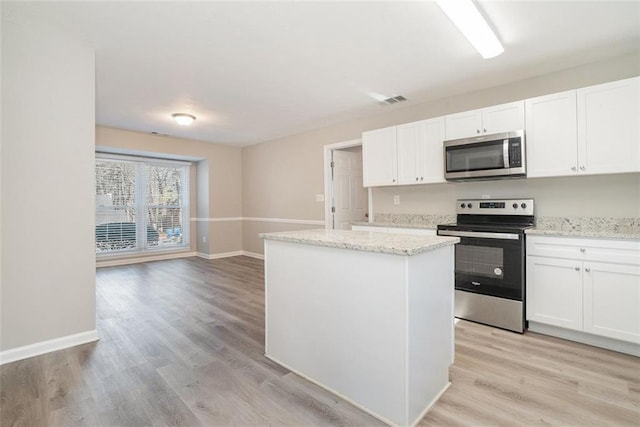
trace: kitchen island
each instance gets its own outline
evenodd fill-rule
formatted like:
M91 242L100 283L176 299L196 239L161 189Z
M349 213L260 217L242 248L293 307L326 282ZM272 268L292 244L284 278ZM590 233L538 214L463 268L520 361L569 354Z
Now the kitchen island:
M409 426L417 423L449 385L448 369L453 360L453 344L454 244L460 240L454 237L401 235L362 231L322 230L260 234L265 241L265 356L349 401L367 412L391 425Z

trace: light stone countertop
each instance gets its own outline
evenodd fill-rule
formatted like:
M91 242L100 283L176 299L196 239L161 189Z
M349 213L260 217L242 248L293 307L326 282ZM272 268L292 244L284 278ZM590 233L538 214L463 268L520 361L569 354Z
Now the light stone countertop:
M533 227L524 231L528 235L542 235L564 237L581 237L602 238L628 240L640 240L640 231L636 230L586 230L564 229L554 229Z
M527 235L539 235L573 237L584 237L617 239L623 239L627 240L640 239L640 218L616 218L594 217L538 217L536 220L536 226L525 231Z
M456 222L456 215L420 214L391 214L383 213L381 214L375 214L373 218L373 222L359 221L350 223L354 225L379 227L396 228L436 229L439 224L448 224Z
M434 236L424 236L402 235L362 231L313 229L308 230L268 233L259 233L259 238L271 240L353 250L400 255L413 255L458 243L460 239L456 237Z

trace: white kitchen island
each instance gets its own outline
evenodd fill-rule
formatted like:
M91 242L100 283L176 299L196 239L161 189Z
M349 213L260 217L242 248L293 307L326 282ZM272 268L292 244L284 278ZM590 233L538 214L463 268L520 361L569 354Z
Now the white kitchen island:
M449 386L448 369L453 360L454 323L453 310L454 280L454 245L460 239L450 237L401 235L362 231L327 230L323 229L261 234L265 244L265 303L266 317L265 334L266 356L294 372L320 385L391 425L408 426L416 424Z

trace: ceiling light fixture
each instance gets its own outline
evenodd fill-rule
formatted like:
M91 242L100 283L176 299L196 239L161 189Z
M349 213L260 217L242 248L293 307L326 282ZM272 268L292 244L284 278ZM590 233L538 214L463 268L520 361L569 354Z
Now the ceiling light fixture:
M479 53L486 59L492 58L497 56L504 52L504 49L500 42L471 0L435 0L438 5L449 18L458 28Z
M175 113L171 115L179 125L184 126L190 125L196 118L195 116L189 114L183 113Z

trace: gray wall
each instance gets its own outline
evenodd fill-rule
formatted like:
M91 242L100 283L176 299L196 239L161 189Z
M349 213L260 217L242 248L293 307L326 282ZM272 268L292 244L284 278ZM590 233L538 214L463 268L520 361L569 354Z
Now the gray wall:
M66 336L95 330L94 180L95 86L94 51L49 30L33 25L28 26L2 20L2 130L1 199L2 244L0 351Z

